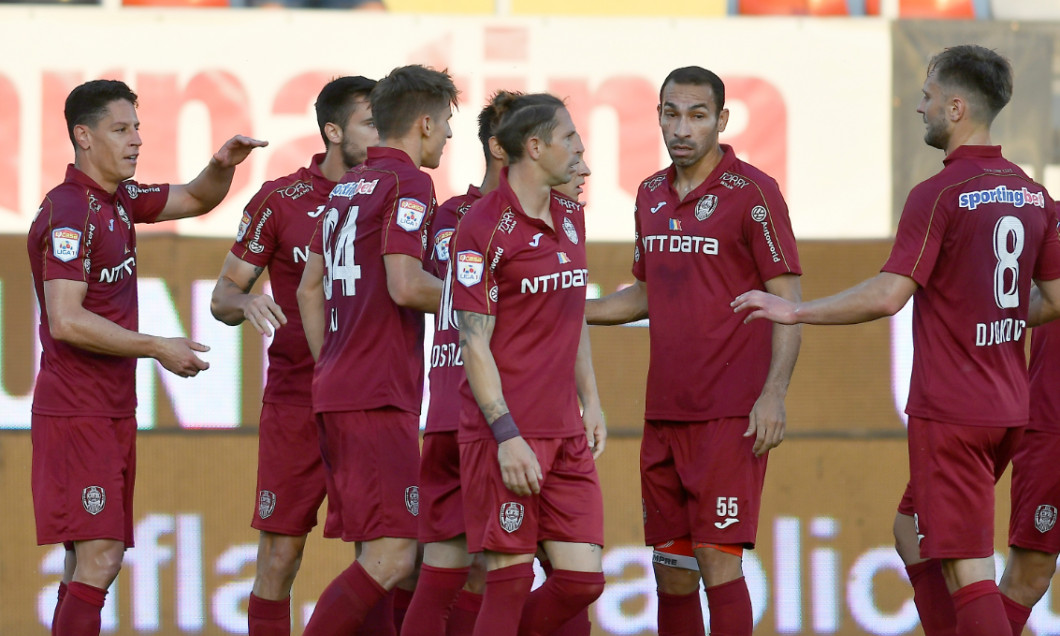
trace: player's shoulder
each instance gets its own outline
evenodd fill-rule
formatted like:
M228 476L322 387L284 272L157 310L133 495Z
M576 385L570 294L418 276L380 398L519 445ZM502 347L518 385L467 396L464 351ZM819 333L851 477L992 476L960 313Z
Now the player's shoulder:
M733 190L742 190L751 186L760 191L780 194L779 183L769 174L755 166L734 156L731 161L719 177L721 184Z
M669 173L671 169L665 168L651 175L643 180L639 186L638 191L654 192L667 183L670 177Z
M262 203L267 203L280 206L308 197L319 196L327 196L331 188L331 184L321 179L315 179L311 171L305 168L301 168L295 172L264 182L252 200Z
M100 202L88 189L81 185L71 182L65 182L48 191L41 205L41 210L47 210L51 221L69 222L76 219L84 219L94 209L99 210ZM40 220L43 216L39 210L35 222Z
M567 213L572 214L583 214L583 207L580 203L558 191L552 189L551 194L551 201L552 205L557 207Z

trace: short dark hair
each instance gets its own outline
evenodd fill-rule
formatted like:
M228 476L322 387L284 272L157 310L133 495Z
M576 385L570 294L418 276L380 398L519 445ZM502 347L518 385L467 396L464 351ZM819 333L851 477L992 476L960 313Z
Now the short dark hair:
M707 86L711 87L717 112L720 113L725 103L725 86L720 77L711 71L698 66L690 66L674 69L666 78L660 87L660 105L662 101L662 94L668 84Z
M334 79L324 86L318 95L315 105L317 121L320 133L326 146L329 142L324 131L326 123L333 123L340 126L344 126L359 99L367 99L377 82L362 76L342 76Z
M557 124L555 117L558 110L566 107L564 101L548 93L526 94L502 91L495 96L493 104L497 112L498 122L494 129L493 135L508 156L509 162L513 163L522 158L525 150L524 144L530 137L537 136L551 144L551 135Z
M408 132L418 118L426 114L432 114L447 105L456 106L459 92L447 70L439 71L420 65L410 65L396 68L388 75L377 83L370 96L374 122L382 140L399 137Z
M927 76L935 75L938 83L944 87L955 88L964 92L963 96L971 102L973 107L973 117L977 106L983 110L977 118L990 123L1011 99L1013 88L1013 72L1010 62L995 51L976 45L961 45L948 48L937 54L929 62Z
M478 138L481 144L487 164L491 161L492 155L489 146L489 140L493 135L493 131L499 122L499 116L496 107L495 102L501 93L497 92L491 97L490 101L480 112L478 119Z
M105 114L110 103L121 100L129 101L135 108L138 104L137 96L124 82L117 80L92 80L78 86L70 92L65 101L64 112L67 125L69 138L76 148L76 144L73 131L75 126L82 125L90 127L95 127Z

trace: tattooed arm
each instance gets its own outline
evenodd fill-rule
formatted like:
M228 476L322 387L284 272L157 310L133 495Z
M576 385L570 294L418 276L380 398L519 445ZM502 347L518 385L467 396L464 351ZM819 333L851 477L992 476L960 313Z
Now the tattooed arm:
M273 298L267 295L249 293L265 269L246 262L229 252L226 257L218 280L213 291L211 302L211 312L215 318L229 325L237 325L246 320L262 335L272 335L272 331L287 323L286 316Z
M515 427L503 395L500 375L490 345L496 318L492 316L466 311L457 311L460 334L460 343L465 372L472 392L486 420L497 433L498 427L508 426ZM521 436L517 435L499 442L498 455L503 481L508 489L519 495L528 495L540 492L542 473L533 451Z

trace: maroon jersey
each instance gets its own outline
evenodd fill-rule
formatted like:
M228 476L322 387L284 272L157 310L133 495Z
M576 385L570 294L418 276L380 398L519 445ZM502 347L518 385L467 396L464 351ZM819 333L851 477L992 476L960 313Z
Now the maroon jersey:
M579 204L553 191L550 208L552 226L524 214L504 172L499 187L474 204L461 221L451 251L451 275L447 280L453 309L494 316L496 320L490 346L499 371L505 400L523 438L564 438L584 433L576 392L574 366L584 320L587 267L583 210ZM462 399L459 434L460 442L494 438L466 382L461 387Z
M973 425L1009 427L1026 425L1028 417L1028 387L1024 342L1031 279L1054 279L1060 277L1060 242L1056 230L1054 204L1044 189L1026 176L1020 168L1003 158L999 146L961 146L945 158L943 171L914 187L907 199L890 257L881 270L910 277L920 286L914 294L913 317L914 355L907 414L925 419Z
M138 331L135 223L153 223L165 206L169 192L169 185L141 185L131 180L121 183L114 194L109 194L84 173L70 164L67 169L65 181L47 194L30 228L27 246L41 317L39 335L43 350L39 375L36 382L32 410L38 414L58 416L80 415L119 418L134 416L136 403L135 388L136 359L93 353L51 338L43 282L58 279L80 281L89 284L82 306L86 309L131 331Z
M358 411L390 406L418 415L422 401L424 314L395 304L388 292L383 255L402 254L422 261L427 229L435 204L433 184L428 174L418 169L403 151L384 147L369 148L367 162L351 170L333 190L309 249L325 257L325 334L313 381L313 403L315 412Z
M748 289L764 289L764 282L784 274L801 274L787 207L774 179L736 157L731 147L722 144L723 159L701 185L681 199L672 187L677 173L673 166L646 179L637 191L635 215L636 235L633 276L646 283L650 316L650 359L647 383L645 418L650 420L695 421L748 416L763 387L772 357L772 324L762 320L743 325L743 316L731 312L730 300Z
M277 330L268 351L268 374L263 401L301 406L311 406L311 387L314 363L304 333L296 295L308 255L310 241L329 194L336 183L325 178L318 167L325 157L323 153L314 156L309 166L287 176L265 183L245 208L231 253L253 266L268 268L274 298L288 319L284 327Z
M461 404L460 395L460 386L466 378L463 368L459 345L459 333L454 312L450 303L444 303L435 320L435 329L431 351L429 378L431 394L426 425L426 432L456 431L458 427ZM428 243L431 248L426 256L426 270L445 281L449 264L451 240L458 222L473 203L483 196L478 187L470 186L466 194L455 196L439 206L432 221Z
M1033 328L1031 342L1031 355L1029 368L1030 390L1030 408L1029 429L1054 433L1060 433L1060 397L1057 390L1060 385L1060 321L1055 321Z

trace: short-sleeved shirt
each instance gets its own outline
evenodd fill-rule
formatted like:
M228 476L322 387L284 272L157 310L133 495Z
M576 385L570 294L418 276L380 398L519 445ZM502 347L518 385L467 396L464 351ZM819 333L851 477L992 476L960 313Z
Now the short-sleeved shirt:
M907 414L925 419L973 425L1007 427L1026 425L1028 418L1028 385L1024 347L1031 279L1054 279L1060 277L1060 239L1057 235L1054 204L1045 189L1028 178L1020 168L1003 158L999 146L961 146L945 157L943 170L911 190L898 226L894 247L882 271L910 277L920 286L914 294L913 317L914 355Z
M554 191L550 203L551 226L525 214L509 184L505 170L497 188L472 205L460 223L450 251L452 303L454 309L496 317L490 347L498 368L505 401L523 438L561 438L583 433L575 381L575 362L582 329L587 278L583 207ZM460 443L493 438L490 429L473 396L467 381L461 387L462 399L459 435Z
M389 293L383 255L404 254L422 262L427 229L436 204L432 180L402 150L382 147L369 148L366 162L348 172L333 190L309 248L325 258L325 334L313 381L314 412L357 411L391 407L418 414L422 403L424 314L395 304Z
M296 294L308 256L310 241L329 194L336 184L322 175L319 166L325 155L319 154L314 156L309 166L287 176L265 183L244 209L231 253L252 266L268 268L273 296L287 318L287 324L276 332L268 351L269 365L263 401L302 406L311 406L311 387L314 363L303 330Z
M431 352L429 378L431 393L426 425L426 432L456 431L458 427L461 404L460 395L460 386L466 379L459 347L459 331L448 293L443 293L443 305L435 318L435 328ZM450 246L457 224L473 203L483 196L479 188L472 185L464 195L454 196L439 206L431 225L425 268L437 277L446 281L450 257Z
M153 223L165 207L169 192L169 185L144 185L131 181L122 182L113 194L107 192L82 171L70 164L63 183L48 192L30 228L27 246L41 317L39 332L42 349L41 365L34 391L32 412L44 415L61 416L73 415L121 418L134 416L136 403L135 388L136 359L95 353L52 339L44 293L44 281L61 279L87 283L88 288L82 307L133 332L138 330L135 223Z
M1030 392L1030 415L1028 429L1060 434L1060 357L1060 321L1054 321L1034 328L1031 337L1031 352L1029 368Z
M647 285L649 313L650 351L645 418L650 420L695 421L748 416L765 383L772 357L772 324L765 320L744 324L742 315L732 313L730 300L749 289L765 289L765 281L784 274L801 274L796 246L785 201L774 179L737 158L731 147L722 144L723 158L703 183L682 199L675 191L676 168L672 165L643 181L637 192L635 215L636 234L633 275Z

